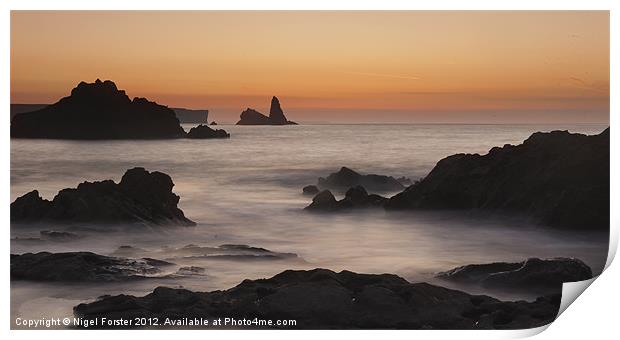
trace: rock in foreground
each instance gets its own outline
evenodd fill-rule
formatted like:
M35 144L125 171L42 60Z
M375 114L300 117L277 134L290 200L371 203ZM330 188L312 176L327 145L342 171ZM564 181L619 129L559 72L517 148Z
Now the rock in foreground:
M200 139L223 138L230 138L230 134L225 131L226 130L220 129L213 129L206 125L201 124L201 125L191 128L186 137L192 139Z
M362 186L367 190L371 192L378 192L399 191L405 188L403 184L398 180L391 176L388 176L372 174L363 175L347 167L342 167L339 171L331 174L326 178L319 177L318 182L318 187L322 189L330 189L343 191L356 186Z
M195 318L213 319L217 318L291 320L296 320L296 325L284 328L309 329L354 329L358 328L405 329L460 329L527 328L540 326L553 321L559 309L560 296L540 298L533 302L503 302L487 296L476 296L424 283L412 284L397 276L388 274L379 275L359 274L347 271L336 273L325 268L306 271L285 271L269 279L245 280L237 286L226 291L200 292L159 287L144 297L121 295L109 297L74 307L74 314L85 319L106 318L111 319L143 317L157 317L162 324L166 319Z
M458 154L442 159L424 179L391 198L385 206L389 209L475 209L518 213L530 216L545 225L564 228L599 230L608 230L610 225L610 152L609 127L602 134L590 136L562 131L555 131L548 133L535 133L518 146L508 145L492 148L487 155L469 154Z
M159 172L149 172L142 168L134 168L126 171L118 185L113 180L106 180L98 182L83 182L76 188L61 190L51 201L41 198L36 190L17 198L11 205L11 221L23 223L46 222L109 224L130 223L152 225L173 225L192 226L196 224L185 217L183 211L178 208L179 197L172 192L173 184L172 179L166 174Z
M111 81L107 80L102 82L98 79L93 83L80 82L71 92L70 96L61 99L56 103L35 111L15 115L11 122L11 138L84 139L91 140L104 139L152 139L175 138L183 137L185 133L172 109L147 100L143 98L137 98L131 99Z
M160 272L160 267L173 264L163 261L145 258L138 260L110 257L87 252L79 252L57 253L41 252L39 253L28 253L21 255L11 255L10 273L12 280L50 281L69 282L100 282L119 281L144 278Z
M446 280L460 283L473 284L488 288L497 288L507 290L536 290L561 291L562 283L586 280L592 278L592 271L587 265L578 259L570 258L563 258L545 259L531 258L525 261L516 263L501 262L485 264L473 264L455 268L437 275L437 277Z
M305 208L307 210L321 212L330 212L354 209L373 208L379 208L383 206L387 200L387 198L374 194L368 194L364 187L359 186L348 189L343 200L337 201L333 194L328 190L324 190L315 196L311 204Z
M296 123L291 121L287 120L281 107L278 98L274 96L271 102L270 112L269 117L253 109L249 108L242 112L239 120L235 125L297 125Z

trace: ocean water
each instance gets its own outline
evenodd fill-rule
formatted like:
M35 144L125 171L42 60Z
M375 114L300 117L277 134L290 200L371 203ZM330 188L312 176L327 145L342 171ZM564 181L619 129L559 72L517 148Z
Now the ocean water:
M345 166L360 172L409 177L412 181L424 177L440 159L455 153L485 153L492 147L520 143L534 132L560 129L589 134L600 133L606 125L541 126L537 125L311 125L289 126L221 126L231 133L231 139L223 140L94 141L11 140L11 200L36 188L44 198L51 199L61 188L74 187L80 182L110 179L118 181L127 169L139 166L169 174L175 183L174 192L181 197L180 207L198 226L148 232L114 231L84 232L80 240L60 243L11 243L11 253L46 251L91 251L105 255L113 253L121 244L139 247L161 256L163 247L180 247L191 243L202 246L241 244L298 254L298 259L271 260L173 259L178 265L194 265L206 268L205 275L172 279L154 279L128 283L67 285L43 283L12 282L11 315L24 317L71 315L71 307L105 294L128 293L142 295L161 285L204 291L230 288L243 280L269 277L286 269L325 268L370 273L395 273L411 281L432 281L435 273L460 265L496 261L518 261L531 257L576 257L586 261L596 274L603 268L607 255L608 239L606 234L558 231L530 224L523 220L499 216L481 217L459 212L389 213L374 211L329 215L315 215L302 211L312 198L301 194L301 188ZM11 237L36 237L41 229L62 230L64 225L11 227ZM533 296L486 292L504 299L528 298Z

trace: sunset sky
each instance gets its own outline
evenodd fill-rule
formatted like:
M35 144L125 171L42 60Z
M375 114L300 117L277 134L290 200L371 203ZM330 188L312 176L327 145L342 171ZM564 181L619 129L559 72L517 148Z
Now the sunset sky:
M424 12L286 12L84 12L80 11L33 12L13 11L11 15L11 103L52 103L65 96L81 79L92 83L96 78L112 80L131 97L144 97L172 107L202 108L211 110L210 118L222 122L234 122L246 106L267 113L271 96L278 96L289 119L302 122L405 122L538 123L609 122L609 12Z

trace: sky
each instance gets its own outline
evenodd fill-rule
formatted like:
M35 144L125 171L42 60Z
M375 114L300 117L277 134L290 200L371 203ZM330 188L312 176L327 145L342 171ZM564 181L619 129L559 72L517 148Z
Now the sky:
M278 96L288 119L302 122L339 122L362 123L382 122L441 123L607 123L609 119L609 11L383 11L377 12L357 11L98 11L11 11L11 103L52 103L65 96L81 81L112 80L131 97L145 97L167 106L210 110L210 118L222 122L234 122L246 107L268 113L271 96Z

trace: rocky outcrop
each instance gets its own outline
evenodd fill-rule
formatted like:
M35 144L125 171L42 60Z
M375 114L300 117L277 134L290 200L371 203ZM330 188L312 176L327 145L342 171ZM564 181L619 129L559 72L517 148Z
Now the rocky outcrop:
M93 83L80 82L71 92L70 96L61 99L56 103L32 112L16 114L11 121L11 138L85 139L89 140L104 139L155 139L183 137L185 134L173 110L165 106L159 105L144 98L137 98L131 99L110 80L102 81L98 79Z
M172 192L173 184L172 179L166 174L157 171L149 172L143 168L134 168L126 171L118 185L110 179L98 182L84 182L72 189L62 189L51 201L41 198L36 190L18 198L11 204L11 221L21 223L48 222L108 224L131 223L151 225L173 225L192 226L196 224L185 217L183 211L177 207L180 198Z
M289 123L285 116L283 111L280 105L278 98L274 96L275 97L272 97L270 109L269 120L275 125L285 125Z
M438 278L454 282L479 285L486 288L497 288L505 290L530 291L534 290L561 291L563 282L573 282L585 280L592 278L592 271L586 264L576 258L561 258L547 259L531 258L525 261L516 263L501 262L485 264L473 264L455 268L438 274Z
M305 195L316 195L320 191L317 186L313 185L309 185L307 186L306 186L302 189L302 193Z
M442 159L424 179L391 198L385 206L389 209L475 209L519 213L533 218L543 224L555 227L596 230L608 230L610 225L609 213L610 199L610 152L609 127L601 134L590 136L562 131L555 131L548 133L535 133L518 146L508 145L492 148L487 155L469 154L458 154Z
M237 125L296 125L296 123L291 121L287 120L281 107L278 98L274 96L271 102L270 112L269 117L253 109L248 108L241 113L240 119L237 123Z
M328 190L324 190L315 196L311 204L304 209L306 210L320 212L331 212L354 209L373 208L379 208L383 206L387 200L387 198L374 194L368 194L364 187L359 186L348 189L343 200L337 201L333 194Z
M367 190L371 192L386 192L403 190L405 187L398 180L391 176L388 176L372 174L363 175L347 167L342 167L339 171L331 174L326 178L319 177L318 182L318 187L322 189L330 189L343 191L355 186L362 186Z
M11 254L10 267L11 280L51 281L68 282L99 282L120 281L145 278L160 273L160 267L173 265L169 262L145 258L137 260L104 256L88 252L79 252L57 253L41 252L39 253L28 253L20 255Z
M268 279L245 280L236 287L224 291L202 292L159 287L144 297L121 295L102 298L94 302L81 304L74 308L74 315L90 320L103 317L110 319L145 317L156 317L160 320L186 318L215 319L220 318L280 320L296 320L296 325L285 327L299 329L354 329L358 328L387 329L511 329L538 327L551 322L557 314L561 296L544 297L532 302L505 302L486 296L469 294L424 283L410 283L398 276L387 274L377 275L361 274L345 271L338 273L323 268L306 271L288 270Z
M226 130L220 129L213 129L206 125L201 124L201 125L191 128L186 137L192 139L199 139L222 138L230 138L230 134L225 131Z

